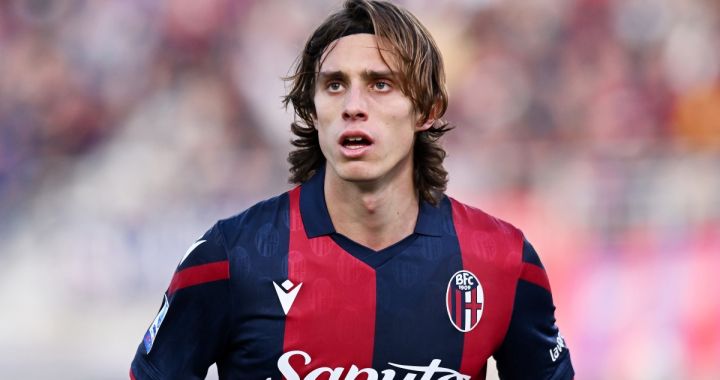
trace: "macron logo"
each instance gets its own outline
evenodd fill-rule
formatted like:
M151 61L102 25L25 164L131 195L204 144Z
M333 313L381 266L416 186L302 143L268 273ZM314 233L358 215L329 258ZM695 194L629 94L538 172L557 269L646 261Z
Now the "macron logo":
M289 280L285 280L280 286L275 282L273 282L274 287L279 299L285 315L287 315L302 285L302 282L296 286Z

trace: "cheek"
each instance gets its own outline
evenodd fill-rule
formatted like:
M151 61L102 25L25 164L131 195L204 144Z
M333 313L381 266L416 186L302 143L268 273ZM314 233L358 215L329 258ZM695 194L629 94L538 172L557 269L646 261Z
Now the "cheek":
M331 120L334 113L336 107L334 103L330 97L320 95L316 95L313 100L314 101L316 117L318 123L322 124L326 124Z
M414 120L416 116L411 101L403 95L397 95L392 97L388 97L382 104L387 113L385 114L398 122L405 121Z
M330 136L330 126L332 123L332 114L330 108L331 108L327 98L320 96L314 96L315 112L315 119L314 121L318 134L319 143L321 150L327 156L326 148L329 140L333 140Z
M415 133L416 132L417 118L409 102L404 101L400 102L395 102L395 104L387 108L392 111L388 116L390 123L395 127L391 130L397 135L404 141L408 139L412 140Z

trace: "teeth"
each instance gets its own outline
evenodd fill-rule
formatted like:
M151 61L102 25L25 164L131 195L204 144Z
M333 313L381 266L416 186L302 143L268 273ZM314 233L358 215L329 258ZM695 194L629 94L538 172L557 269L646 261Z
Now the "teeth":
M362 140L362 138L360 137L350 137L346 139L350 142L361 142Z

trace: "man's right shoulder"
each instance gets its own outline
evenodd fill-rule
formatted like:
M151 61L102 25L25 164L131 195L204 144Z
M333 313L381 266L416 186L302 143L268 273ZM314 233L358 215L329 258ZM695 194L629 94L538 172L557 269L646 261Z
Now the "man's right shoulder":
M272 238L289 227L289 194L286 192L274 197L256 203L240 213L225 219L220 220L205 234L204 239L213 241L229 250L240 244L254 243L261 238Z

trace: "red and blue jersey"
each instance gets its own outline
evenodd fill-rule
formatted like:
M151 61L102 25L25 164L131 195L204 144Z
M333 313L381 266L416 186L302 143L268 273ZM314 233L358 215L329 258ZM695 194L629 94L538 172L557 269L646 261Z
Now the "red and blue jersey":
M147 331L131 365L131 379L204 379L209 366L216 362L220 379L366 379L370 380L433 379L484 379L487 359L493 355L502 379L571 379L574 375L568 349L555 323L553 302L548 278L536 252L518 229L481 211L444 196L436 207L422 201L413 234L387 248L375 252L336 232L327 211L323 189L324 172L320 171L303 185L277 197L261 202L235 217L218 222L186 254L177 269L163 299L161 310Z

